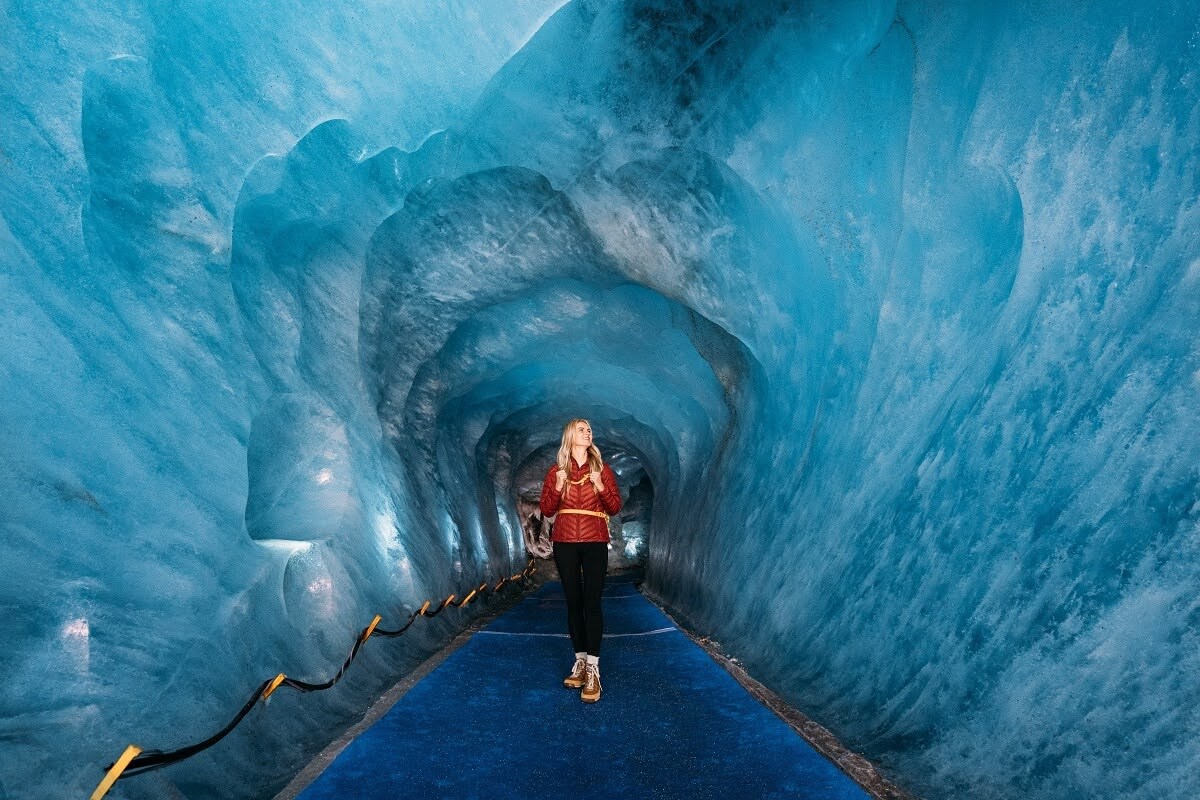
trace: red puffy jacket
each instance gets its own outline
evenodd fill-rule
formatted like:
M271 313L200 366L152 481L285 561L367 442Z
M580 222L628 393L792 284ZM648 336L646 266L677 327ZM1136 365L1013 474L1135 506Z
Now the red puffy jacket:
M614 472L607 464L602 465L601 481L604 491L597 494L590 480L590 470L587 464L579 466L573 458L569 461L571 468L566 485L561 493L555 491L558 467L557 463L551 466L545 478L540 503L542 514L546 517L558 514L552 529L551 540L559 542L606 542L610 540L607 521L605 517L562 512L568 509L579 509L613 515L620 511L622 503Z

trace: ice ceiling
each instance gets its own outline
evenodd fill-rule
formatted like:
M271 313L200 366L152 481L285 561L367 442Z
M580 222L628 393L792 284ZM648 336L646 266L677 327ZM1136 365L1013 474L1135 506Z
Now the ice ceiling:
M277 671L323 680L373 613L398 616L422 601L521 568L525 556L516 502L548 464L565 419L587 416L627 493L639 486L624 553L646 560L648 586L762 679L914 792L929 798L1192 798L1200 788L1200 218L1200 16L1195 3L673 2L234 3L86 2L0 8L0 337L0 525L0 797L82 797L128 741L165 749L204 738L225 722L249 688ZM183 765L120 783L113 797L268 797L378 693L463 625L447 614L405 640L370 647L336 693L279 696L218 747Z

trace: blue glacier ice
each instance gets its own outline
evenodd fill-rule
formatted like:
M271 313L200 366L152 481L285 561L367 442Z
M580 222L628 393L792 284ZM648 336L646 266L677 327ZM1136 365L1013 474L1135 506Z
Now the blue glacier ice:
M863 0L785 2L474 0L409 4L46 2L0 8L0 498L0 798L85 797L128 742L167 749L208 737L274 672L323 681L374 613L394 622L427 599L519 570L526 560L519 500L535 492L566 418L587 417L629 500L618 526L620 559L646 564L646 588L782 695L914 793L927 798L1193 798L1200 789L1200 26L1195 0L1002 3ZM388 686L467 624L468 612L442 615L397 641L371 642L337 690L306 696L281 691L216 748L179 765L119 782L111 798L268 798Z

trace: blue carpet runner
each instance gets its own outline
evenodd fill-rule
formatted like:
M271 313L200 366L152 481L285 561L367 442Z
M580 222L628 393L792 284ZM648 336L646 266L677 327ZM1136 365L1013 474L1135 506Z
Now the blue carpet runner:
M566 635L565 603L559 582L546 584L475 635L412 688L380 719L354 740L298 798L302 800L482 798L498 800L546 798L567 800L764 798L866 800L870 797L750 694L638 592L628 577L610 577L604 591L605 638L601 654L602 699L596 704L582 704L578 693L560 685L575 658Z

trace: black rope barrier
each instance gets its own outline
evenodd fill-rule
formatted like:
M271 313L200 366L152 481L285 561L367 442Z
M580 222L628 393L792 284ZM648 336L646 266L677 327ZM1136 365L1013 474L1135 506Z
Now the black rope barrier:
M431 610L432 601L426 601L419 610L410 613L408 620L400 627L394 630L378 628L381 617L377 614L372 622L358 634L348 655L335 675L323 683L312 683L288 677L283 673L262 682L226 726L203 741L173 750L144 750L131 743L118 759L103 768L106 774L91 796L90 800L100 800L118 780L177 763L197 754L215 745L232 732L260 701L265 701L282 685L304 693L330 689L340 681L359 653L363 645L372 635L390 638L401 636L421 617L433 618L450 606L462 608L478 596L487 598L495 595L511 584L522 584L534 574L536 561L531 558L523 572L502 578L493 588L485 581L460 600L457 594L451 594Z

